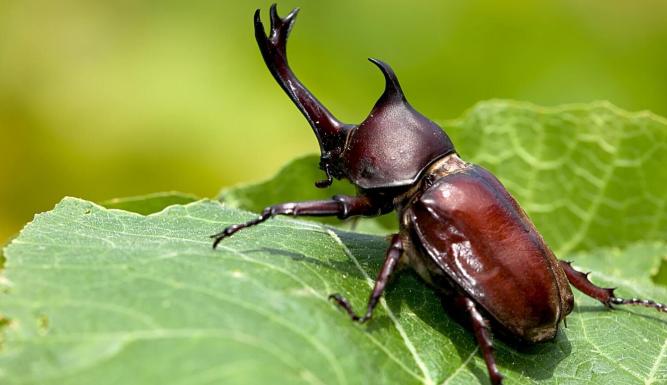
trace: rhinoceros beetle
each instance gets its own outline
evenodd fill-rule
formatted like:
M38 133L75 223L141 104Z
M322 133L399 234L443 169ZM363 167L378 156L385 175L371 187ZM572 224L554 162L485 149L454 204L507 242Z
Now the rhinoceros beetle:
M400 230L391 237L390 245L363 315L357 315L348 301L338 293L328 297L348 313L353 321L364 323L370 319L389 279L401 264L410 266L433 288L468 318L486 364L492 384L501 384L503 377L495 365L490 329L524 342L535 343L554 339L560 322L574 309L571 285L610 308L614 305L642 305L667 313L667 306L650 300L618 298L613 289L598 287L588 280L587 275L574 269L569 262L558 260L517 202L495 176L480 166L466 162L459 157L452 142L442 128L415 110L406 99L394 71L388 64L376 59L369 59L383 74L386 82L385 89L366 119L359 125L345 124L334 117L305 87L292 72L287 62L286 43L299 9L293 9L285 18L278 17L275 4L270 7L270 34L266 35L258 9L254 16L255 36L265 63L275 79L307 119L317 137L321 151L320 166L327 178L314 184L320 188L328 187L335 179L349 179L358 189L358 196L335 196L331 199L279 204L265 208L259 217L246 223L232 225L215 235L213 246L242 229L259 224L276 215L307 216L336 216L341 219L356 216L375 216L397 210Z

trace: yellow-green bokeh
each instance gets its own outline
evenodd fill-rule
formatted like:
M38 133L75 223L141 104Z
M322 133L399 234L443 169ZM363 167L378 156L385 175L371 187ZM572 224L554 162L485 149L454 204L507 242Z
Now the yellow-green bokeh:
M300 154L317 151L317 144L306 123L267 72L254 43L251 18L256 7L268 11L269 1L56 1L9 0L0 3L0 242L18 230L36 212L48 209L65 194L95 200L167 190L179 190L213 197L221 186L268 176L284 162ZM474 0L440 1L290 1L278 4L283 14L295 5L302 8L289 45L290 62L300 78L341 119L352 122L363 120L384 85L379 71L365 60L368 56L378 57L393 65L412 104L432 119L453 119L477 101L492 98L513 98L548 105L606 99L629 110L648 109L667 115L667 1L621 1L599 0L503 1Z

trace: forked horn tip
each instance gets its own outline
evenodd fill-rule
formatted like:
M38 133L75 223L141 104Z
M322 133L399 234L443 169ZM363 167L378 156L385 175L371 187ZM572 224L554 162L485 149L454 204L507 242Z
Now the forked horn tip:
M294 17L300 12L300 8L298 7L296 7L292 9L289 14L284 18L289 19L290 19Z

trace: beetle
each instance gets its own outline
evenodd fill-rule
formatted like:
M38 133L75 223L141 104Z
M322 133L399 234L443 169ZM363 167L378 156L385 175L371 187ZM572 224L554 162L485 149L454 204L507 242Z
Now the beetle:
M366 119L357 125L343 123L334 117L295 76L287 62L286 43L298 12L298 7L281 19L274 3L270 8L270 33L266 35L258 8L254 15L255 36L263 58L271 74L306 118L317 138L321 153L319 166L327 178L314 184L319 188L327 188L335 179L347 179L357 187L358 196L335 196L328 200L283 203L268 207L254 220L230 226L213 236L213 249L224 239L243 229L259 224L276 215L307 216L336 216L341 219L357 216L376 216L394 211L398 213L399 231L391 236L390 245L368 301L365 313L358 315L346 298L337 293L328 296L355 321L363 323L369 320L390 278L400 264L409 266L438 293L449 299L456 309L468 318L486 364L491 384L501 384L503 378L495 363L491 335L492 329L522 342L537 343L554 339L559 325L573 309L574 302L571 285L610 308L614 305L641 305L667 313L667 306L651 300L618 298L611 288L598 287L588 280L587 275L574 269L569 262L557 259L524 211L497 178L482 167L464 161L443 129L414 109L406 99L394 71L388 64L376 59L369 59L384 75L385 89Z

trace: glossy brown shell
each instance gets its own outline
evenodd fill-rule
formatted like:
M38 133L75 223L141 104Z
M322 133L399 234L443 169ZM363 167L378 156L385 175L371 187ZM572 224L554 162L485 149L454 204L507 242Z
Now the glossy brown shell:
M352 131L344 157L348 177L356 185L364 189L370 189L410 185L416 181L423 170L435 160L453 151L442 129L409 107L401 104L385 104L379 109L373 111L368 119Z
M364 189L373 189L411 185L419 178L424 169L439 158L454 152L454 146L442 128L417 111L407 102L395 74L389 65L376 59L370 59L384 74L386 83L384 92L368 116L361 124L350 131L343 154L343 167L352 183Z
M536 342L552 339L555 335L559 321L572 310L573 298L567 279L552 251L548 248L532 223L514 199L493 175L479 166L469 165L459 171L440 178L404 211L413 238L412 243L423 247L422 252L434 261L438 269L430 274L444 274L471 298L510 333L528 342Z

